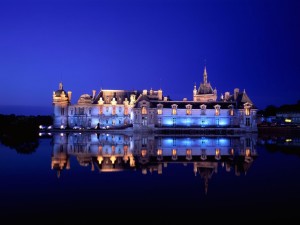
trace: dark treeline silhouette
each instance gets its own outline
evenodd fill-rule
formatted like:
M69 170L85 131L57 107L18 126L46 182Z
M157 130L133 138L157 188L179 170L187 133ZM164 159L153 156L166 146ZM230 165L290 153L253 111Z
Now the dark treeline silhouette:
M300 100L297 100L299 101L295 104L285 104L278 107L274 106L275 105L270 105L268 106L263 110L258 111L259 116L260 115L267 116L276 116L277 113L288 112L300 112Z
M39 126L40 124L47 125L52 125L52 116L17 116L13 114L9 115L4 115L0 114L0 142L5 145L10 147L16 149L17 152L24 153L29 153L34 152L38 145L38 138Z

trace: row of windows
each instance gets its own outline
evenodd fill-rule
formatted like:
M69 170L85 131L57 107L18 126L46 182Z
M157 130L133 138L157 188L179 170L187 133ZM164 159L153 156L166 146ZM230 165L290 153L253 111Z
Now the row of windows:
M75 106L75 115L84 115L84 108L82 107L76 108ZM117 114L116 109L117 107L115 106L113 106L112 109L112 115L116 115ZM129 112L128 107L125 107L124 110L124 115L128 115ZM102 115L103 113L103 106L100 106L99 109L99 114ZM122 111L122 107L118 107L118 114L119 113L123 112ZM70 114L73 115L74 115L74 110L73 108L70 110ZM89 108L88 114L91 115L92 111L92 110L93 109ZM107 114L109 111L109 107L104 107L106 111ZM64 115L64 108L62 108L61 113L61 115Z
M188 107L186 110L186 115L191 115L192 113L192 109ZM147 109L144 105L142 108L142 113L143 115L147 114ZM174 115L178 114L177 113L177 108L173 107L172 110L171 114ZM162 108L158 108L157 110L157 114L160 115L164 114L163 113ZM216 108L215 111L215 115L218 116L220 115L220 108ZM234 110L232 109L229 110L229 115L232 116L234 116ZM201 115L205 115L205 110L201 110ZM246 115L249 115L250 113L250 111L249 108L247 112L246 110Z

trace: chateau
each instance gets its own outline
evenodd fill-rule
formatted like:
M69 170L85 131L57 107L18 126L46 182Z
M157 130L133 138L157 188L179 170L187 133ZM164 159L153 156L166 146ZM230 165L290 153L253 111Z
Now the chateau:
M243 132L256 132L257 128L256 117L257 109L246 93L245 90L241 92L238 88L234 89L233 93L227 92L218 99L217 94L217 90L212 88L208 80L208 75L205 66L203 75L203 79L198 88L194 85L192 102L186 99L175 101L163 96L163 90L145 90L141 91L113 90L102 90L98 93L93 89L92 95L86 94L81 95L76 105L71 103L72 92L64 90L62 82L59 85L59 89L53 92L53 100L54 112L53 117L54 121L53 128L75 128L80 127L86 129L90 129L113 128L118 129L130 127L134 130L153 131L178 130L191 129L189 130L210 129L216 130L223 129L234 129Z

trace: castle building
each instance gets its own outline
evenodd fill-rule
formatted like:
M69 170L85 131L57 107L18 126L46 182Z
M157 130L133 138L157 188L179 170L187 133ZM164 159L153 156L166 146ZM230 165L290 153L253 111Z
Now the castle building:
M183 100L171 100L164 96L161 89L156 91L152 90L135 91L117 90L101 90L97 95L95 90L92 91L92 95L86 94L81 95L76 105L71 103L71 98L72 92L64 90L61 82L59 85L59 89L53 92L54 118L54 128L83 128L87 129L96 128L125 128L133 126L133 130L153 131L165 129L203 129L208 128L212 129L233 128L247 132L256 132L257 128L256 117L257 109L247 94L245 90L241 92L238 88L234 89L233 94L227 92L218 99L217 96L217 90L212 88L211 84L208 81L208 74L205 66L203 76L203 81L198 88L194 85L192 101L188 101L185 97Z

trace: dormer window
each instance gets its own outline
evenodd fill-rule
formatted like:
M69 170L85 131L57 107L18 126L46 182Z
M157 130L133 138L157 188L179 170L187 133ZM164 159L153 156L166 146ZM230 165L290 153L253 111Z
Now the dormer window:
M206 105L202 104L201 106L200 104L201 114L201 115L205 115L206 113Z
M142 108L142 115L148 114L147 113L147 109L144 105Z
M162 115L163 105L162 104L158 104L157 107L157 113L158 115Z
M250 115L250 111L251 111L252 104L251 104L247 102L247 103L244 104L245 115L248 116Z
M219 116L220 114L220 105L216 105L214 106L215 110L215 116Z
M228 106L229 110L229 114L230 116L234 116L234 106L232 105L230 105Z
M177 106L178 105L174 104L172 106L172 115L176 115L177 113Z
M186 104L186 115L191 115L192 113L192 105L188 104L187 106Z

